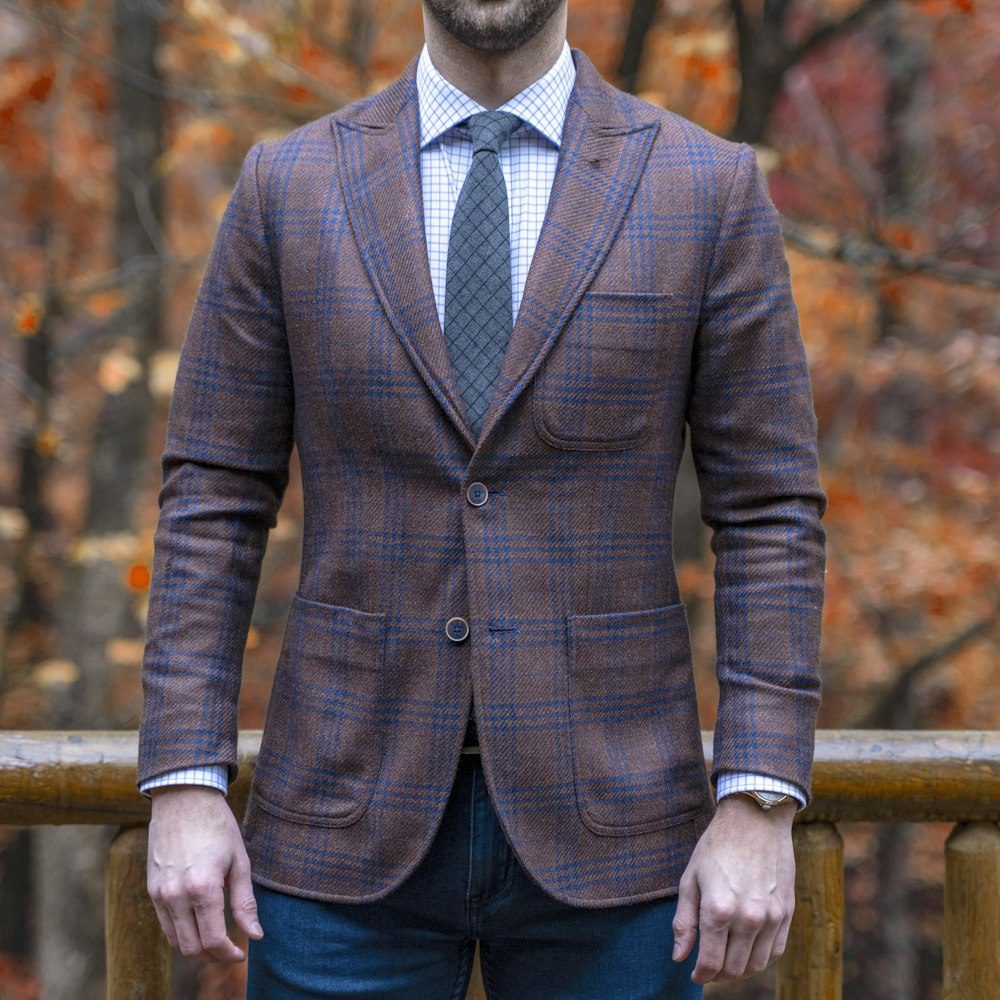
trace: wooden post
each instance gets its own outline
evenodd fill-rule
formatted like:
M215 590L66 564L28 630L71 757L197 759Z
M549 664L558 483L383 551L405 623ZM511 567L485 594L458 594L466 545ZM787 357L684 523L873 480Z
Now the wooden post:
M468 991L466 996L466 1000L486 1000L486 995L482 977L479 942L476 942L472 973Z
M944 1000L985 1000L996 997L1000 982L1000 828L990 821L956 825L948 839L945 850L946 863L944 934Z
M836 827L828 823L797 823L793 829L796 863L796 907L785 953L777 967L777 1000L841 1000L843 973L843 841Z
M105 913L107 950L107 1000L170 1000L172 993L171 949L159 926L154 908L146 890L147 826L121 828L108 851Z

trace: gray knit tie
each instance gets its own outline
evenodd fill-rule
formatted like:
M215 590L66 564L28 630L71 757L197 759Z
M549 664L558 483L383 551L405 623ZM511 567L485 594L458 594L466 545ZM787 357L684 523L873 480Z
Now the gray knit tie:
M444 333L451 362L470 426L478 438L513 327L512 310L508 199L497 153L522 120L507 112L483 112L467 120L474 142L473 161L459 196L450 231L447 265Z

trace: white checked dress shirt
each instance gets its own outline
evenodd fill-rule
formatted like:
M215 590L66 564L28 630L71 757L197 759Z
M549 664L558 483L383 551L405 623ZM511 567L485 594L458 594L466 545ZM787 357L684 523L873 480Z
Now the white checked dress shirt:
M568 44L564 43L560 57L545 75L496 110L508 111L524 121L499 152L500 167L507 185L510 214L511 276L513 316L516 320L528 272L542 226L556 170L567 104L575 79L575 68ZM488 110L445 80L433 65L425 45L419 58L416 75L421 130L420 165L426 242L433 289L442 330L444 326L448 241L457 200L473 160L472 136L464 124L470 116ZM717 798L749 789L789 794L805 805L805 795L794 785L768 776L733 771L718 776ZM228 789L228 769L223 765L209 765L169 772L143 783L142 793L157 787L180 784L214 787L225 793Z

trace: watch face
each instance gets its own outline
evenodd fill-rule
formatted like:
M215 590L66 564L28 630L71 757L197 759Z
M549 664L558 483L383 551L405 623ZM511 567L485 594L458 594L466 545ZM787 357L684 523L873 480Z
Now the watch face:
M788 798L787 794L767 791L757 791L758 796L766 801L773 803L780 803Z

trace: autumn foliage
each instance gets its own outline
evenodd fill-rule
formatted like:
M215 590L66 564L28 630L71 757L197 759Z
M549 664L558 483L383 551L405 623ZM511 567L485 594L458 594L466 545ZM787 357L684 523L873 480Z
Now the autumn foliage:
M788 253L813 382L828 512L829 557L823 650L823 727L994 728L1000 723L997 622L1000 617L1000 184L1000 0L717 0L660 2L640 40L636 92L718 133L752 140L786 226ZM132 82L163 97L162 150L136 200L160 191L164 208L140 204L162 293L156 349L140 351L129 332L136 308L136 267L116 261L116 181L115 80L123 74L111 33L114 0L13 0L0 6L0 318L0 607L5 615L0 660L0 726L44 727L83 681L61 609L74 573L97 564L114 566L123 608L121 629L105 638L104 726L135 728L140 705L139 673L164 421L181 342L208 249L247 148L386 85L420 49L421 24L418 0L163 1L154 76ZM133 519L112 529L87 530L93 483L92 450L107 400L140 386L148 392L153 420ZM247 652L240 721L261 726L287 604L296 579L302 510L294 477L266 561ZM620 85L633 0L570 0L570 40ZM700 556L682 563L706 727L713 722L712 568L704 529ZM858 921L879 921L874 833L860 830L848 838L848 861L865 877L848 884ZM931 827L907 844L916 914L939 889L939 829ZM33 996L16 957L0 961L0 995ZM934 920L920 916L913 930L915 962L935 961ZM219 970L202 973L203 996L233 996L238 987ZM772 17L756 48L738 44ZM864 977L863 962L848 955L848 976Z

